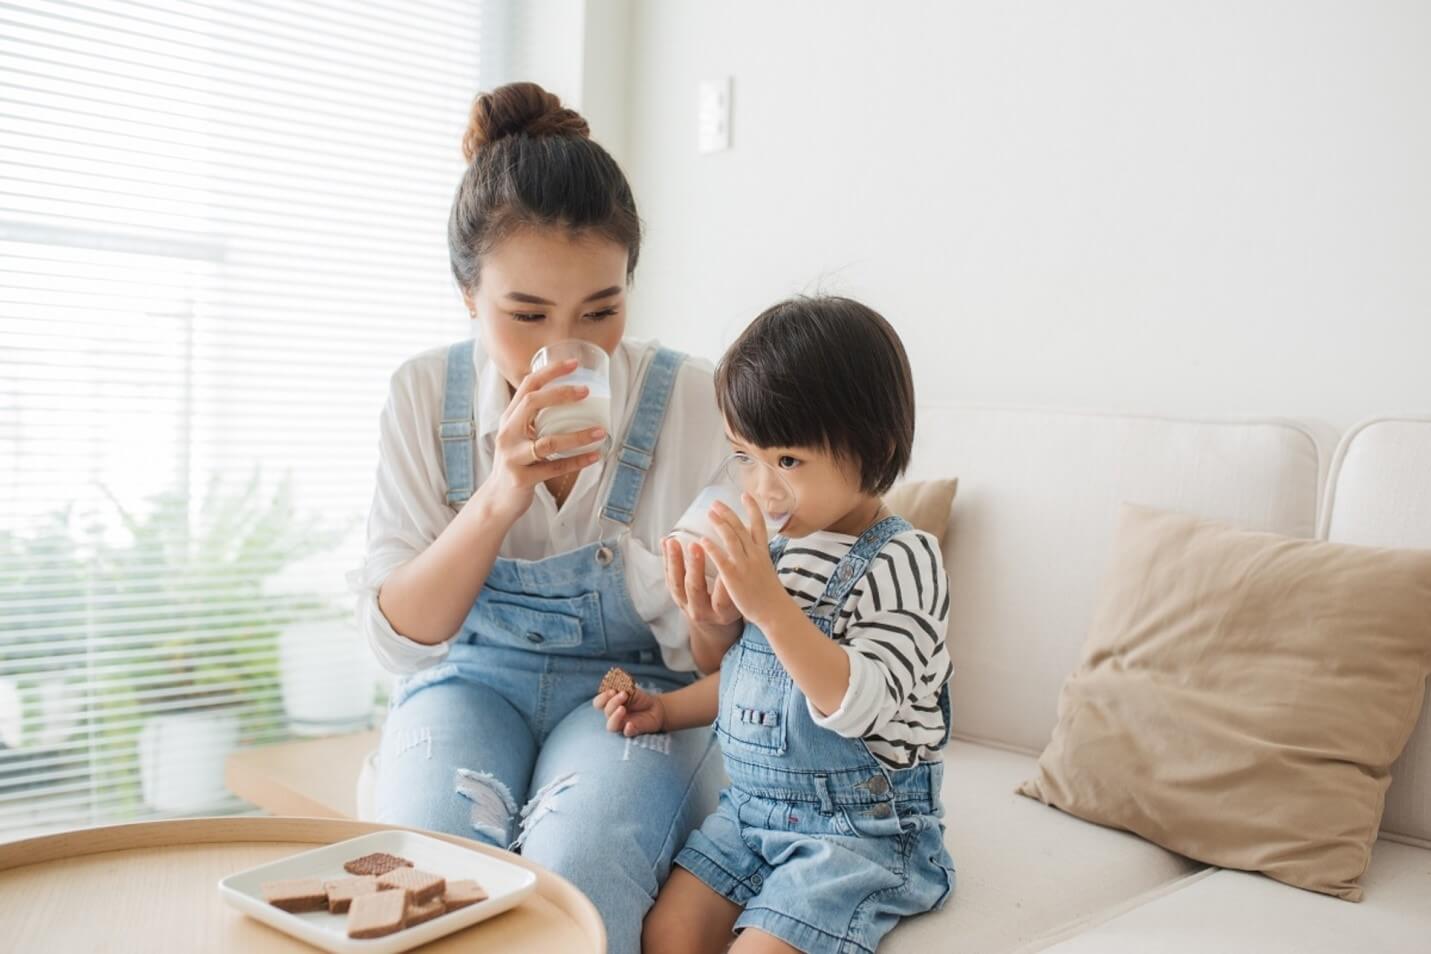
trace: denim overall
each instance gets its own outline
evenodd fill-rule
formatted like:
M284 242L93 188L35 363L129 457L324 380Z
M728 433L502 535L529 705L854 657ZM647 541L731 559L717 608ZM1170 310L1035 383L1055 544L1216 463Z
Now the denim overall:
M687 685L694 676L665 668L652 632L631 605L619 542L635 513L683 355L661 349L649 364L630 425L609 464L603 516L617 533L583 548L535 561L498 558L443 662L403 680L395 689L382 740L375 805L379 821L452 833L515 849L571 881L591 898L606 922L609 949L616 954L637 954L641 923L679 845L712 807L722 779L713 734L706 728L630 739L607 731L603 714L590 703L607 668L620 664L644 687L661 692ZM474 371L470 339L449 349L441 431L449 502L460 507L474 491Z
M876 760L862 740L845 737L814 724L804 696L783 667L760 629L749 624L722 662L717 732L729 781L716 812L691 837L675 861L743 909L735 928L756 927L806 951L870 952L900 918L940 908L953 887L953 863L944 846L940 802L943 762L923 762L894 771ZM832 572L825 590L806 615L829 638L842 606L868 566L890 539L911 527L900 517L889 517L866 530ZM948 740L949 698L947 685L938 696ZM788 541L778 537L770 546L777 564Z

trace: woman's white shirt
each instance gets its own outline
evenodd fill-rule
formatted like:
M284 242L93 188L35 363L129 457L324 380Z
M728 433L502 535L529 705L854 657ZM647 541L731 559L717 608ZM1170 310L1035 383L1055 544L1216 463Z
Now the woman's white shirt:
M498 553L503 557L535 561L618 536L633 608L651 626L667 667L681 671L695 670L685 621L667 593L659 544L729 450L714 397L712 368L708 363L688 358L677 374L652 467L648 473L629 533L620 524L601 517L614 467L611 455L581 472L560 511L544 484L538 486L533 504L508 532ZM358 595L357 622L382 665L393 672L410 674L445 658L452 640L433 645L416 642L395 631L378 606L378 590L391 573L426 549L458 513L446 500L447 489L438 426L442 416L447 347L429 350L408 360L392 376L389 397L380 419L379 458L375 492L367 527L367 552L362 566L348 577ZM496 432L510 399L508 385L477 343L474 348L476 440L475 487L492 471ZM612 438L619 445L637 405L643 373L657 351L657 343L623 340L611 357Z

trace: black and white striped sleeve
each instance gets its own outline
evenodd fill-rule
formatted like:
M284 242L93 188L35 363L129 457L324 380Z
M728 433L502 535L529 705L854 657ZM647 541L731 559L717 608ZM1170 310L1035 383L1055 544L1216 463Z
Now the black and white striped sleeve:
M925 532L909 531L892 539L868 566L849 622L838 639L850 659L850 684L839 708L826 716L810 706L811 718L823 727L850 738L864 738L899 729L890 723L904 721L915 702L936 695L952 670L945 639L949 605L948 581L936 539Z

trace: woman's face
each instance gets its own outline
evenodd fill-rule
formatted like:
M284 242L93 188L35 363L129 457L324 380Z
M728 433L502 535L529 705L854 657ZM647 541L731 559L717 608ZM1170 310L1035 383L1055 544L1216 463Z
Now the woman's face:
M533 355L546 346L565 339L585 340L611 354L623 336L626 320L627 248L602 236L574 235L559 229L522 229L503 240L482 257L479 287L463 296L479 324L486 351L512 389L527 375Z

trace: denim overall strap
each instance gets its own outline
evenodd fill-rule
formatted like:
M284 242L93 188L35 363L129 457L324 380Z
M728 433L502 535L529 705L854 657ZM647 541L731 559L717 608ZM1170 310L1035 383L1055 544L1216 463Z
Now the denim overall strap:
M659 349L648 366L643 378L638 406L628 426L621 445L616 454L616 467L602 516L627 526L631 525L647 473L654 460L654 453L664 420L677 373L686 355L667 349Z
M442 419L439 429L447 487L446 501L456 507L466 502L474 492L475 442L474 398L475 370L473 364L474 340L469 338L451 345L447 352Z
M911 525L903 518L896 515L885 518L867 529L855 542L830 575L825 590L807 612L817 627L828 636L833 635L833 628L840 609L854 587L863 576L869 564L889 542L894 537L911 529Z

